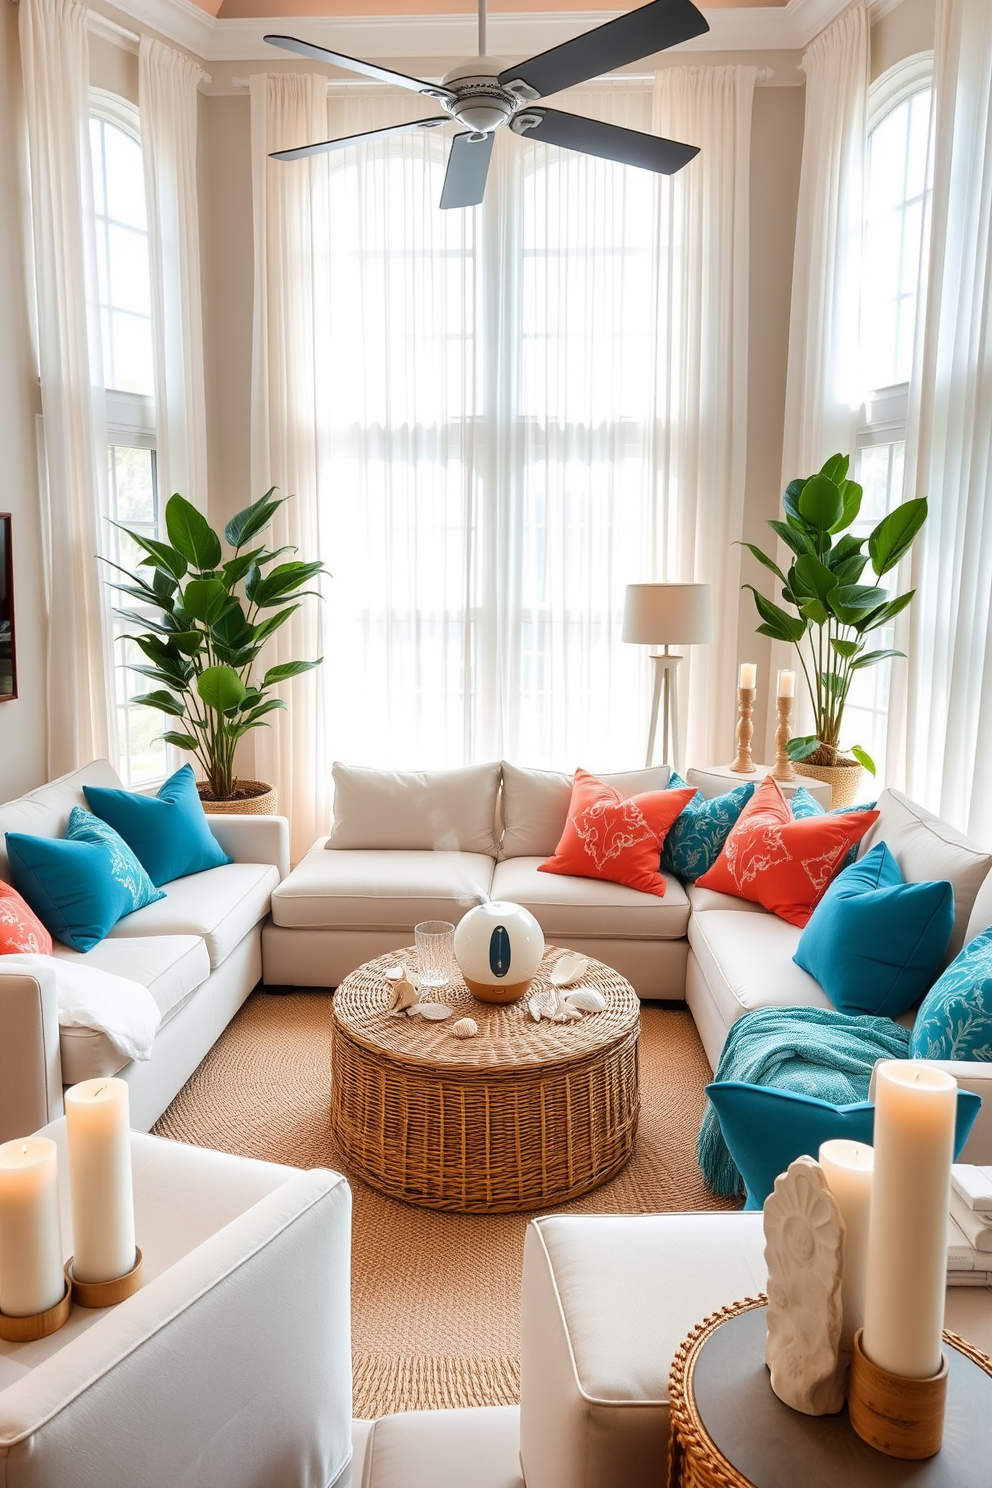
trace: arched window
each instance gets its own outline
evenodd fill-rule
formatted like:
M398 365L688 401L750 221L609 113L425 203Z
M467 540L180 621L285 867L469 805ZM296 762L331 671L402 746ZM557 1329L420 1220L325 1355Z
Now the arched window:
M90 131L97 266L108 433L108 497L110 518L156 538L159 533L159 509L156 476L149 258L144 179L138 110L125 100L95 88L91 90ZM162 730L161 717L152 710L131 704L131 697L150 686L130 668L144 659L127 637L132 624L115 615L113 637L120 772L125 781L134 785L162 778L167 770L166 746L156 737ZM106 555L113 561L127 565L140 560L140 551L113 525L106 536Z
M931 179L930 132L932 53L906 58L873 84L870 97L861 324L861 361L865 399L861 412L855 473L865 492L856 534L865 536L885 514L904 499L904 464L909 388L914 356L920 287L925 274ZM845 710L849 736L861 743L878 763L884 759L891 662L859 672ZM891 627L872 635L873 644L880 649L894 644Z

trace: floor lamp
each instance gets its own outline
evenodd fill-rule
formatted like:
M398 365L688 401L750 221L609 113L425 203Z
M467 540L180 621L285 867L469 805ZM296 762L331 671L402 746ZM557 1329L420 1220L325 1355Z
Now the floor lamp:
M645 766L652 765L660 706L662 710L663 759L676 769L680 764L680 752L678 712L678 665L682 657L669 652L668 645L705 643L711 640L711 605L709 584L643 583L626 585L622 641L664 647L664 651L650 655L654 670L651 713Z

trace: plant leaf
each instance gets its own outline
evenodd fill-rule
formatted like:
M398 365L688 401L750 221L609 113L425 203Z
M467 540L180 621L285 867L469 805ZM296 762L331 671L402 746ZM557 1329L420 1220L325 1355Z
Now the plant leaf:
M215 569L221 561L222 551L220 539L200 512L179 494L175 492L166 505L166 526L171 543L193 567L201 572Z
M773 635L776 639L796 643L804 636L809 625L805 619L790 616L758 592L753 585L746 584L741 587L751 590L758 613L765 625L770 628L760 633Z
M842 692L844 684L843 679L837 672L831 670L829 671L823 671L819 674L821 683L827 695L831 697L835 697Z
M199 676L196 684L198 693L203 702L218 712L222 713L238 705L246 690L244 683L233 668L223 665L206 668Z
M814 598L803 597L798 602L798 607L802 615L816 625L820 626L826 623L830 617L830 612L821 600Z
M859 634L864 634L886 624L904 609L912 600L916 591L912 590L896 597L874 610L863 620L856 625Z
M276 487L272 486L264 496L233 516L225 527L225 538L229 545L237 549L256 535L267 525L275 511L287 498L272 498Z
M219 618L228 600L227 590L223 582L218 578L190 579L185 586L183 593L183 605L190 617L203 623L209 625Z
M847 477L850 463L850 456L838 453L828 458L821 468L820 474L827 477L840 487Z
M801 761L816 752L820 745L818 736L808 736L796 737L789 740L786 747L786 751L790 760Z
M831 638L830 644L835 653L841 657L847 659L857 654L859 650L859 643L855 641Z
M868 549L874 570L879 577L894 568L911 547L916 536L927 519L928 505L926 498L914 498L902 503L879 522L868 539Z
M278 565L263 577L254 587L254 592L251 597L258 606L264 607L282 602L285 598L298 597L296 592L311 579L323 571L323 564L319 560L313 562L293 561Z
M787 523L771 519L766 523L776 534L797 556L814 551L814 544L805 530L805 523L803 530L791 526Z
M190 734L172 731L168 731L159 736L166 742L186 751L196 751L199 746L198 741Z
M185 705L169 691L160 690L131 697L130 702L154 708L171 716L182 717L185 711Z
M838 585L837 577L828 566L812 555L807 554L797 558L790 577L795 574L795 581L791 586L803 595L816 598L826 604L829 595Z
M855 626L888 597L885 590L873 586L857 585L839 585L829 594L828 603L832 611L842 623Z
M856 554L836 562L834 550L829 554L831 571L835 573L840 584L847 585L858 583L867 564L868 560L866 555Z
M835 532L840 532L847 528L857 519L863 499L863 487L856 482L842 478L837 481L843 503L843 511L840 519L831 530ZM849 462L845 456L845 465Z
M827 476L818 474L809 478L799 496L798 506L800 515L822 535L830 532L843 515L843 500L836 484Z
M851 748L850 752L862 765L873 777L876 773L876 767L872 757L860 746L856 745Z
M749 542L739 542L735 545L745 546L756 560L772 572L785 584L787 581L785 576L778 564L755 545Z
M155 566L162 568L168 575L180 581L188 572L188 564L183 554L167 544L134 531L119 523L113 523L147 553ZM149 560L145 559L143 563L147 566Z
M254 639L259 645L286 622L301 606L298 604L294 604L268 617L254 628Z
M865 653L853 663L851 670L856 670L875 665L888 658L904 657L906 653L896 649L888 648Z
M324 658L320 658L315 661L295 661L274 666L266 672L260 686L265 689L318 667Z

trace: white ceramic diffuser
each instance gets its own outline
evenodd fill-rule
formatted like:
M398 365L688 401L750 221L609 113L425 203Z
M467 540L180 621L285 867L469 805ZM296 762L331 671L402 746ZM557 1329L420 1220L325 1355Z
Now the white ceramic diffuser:
M481 1001L500 1004L515 1002L526 993L544 955L545 941L540 925L530 912L518 905L502 901L488 901L467 912L456 928L454 934L454 955L469 991Z

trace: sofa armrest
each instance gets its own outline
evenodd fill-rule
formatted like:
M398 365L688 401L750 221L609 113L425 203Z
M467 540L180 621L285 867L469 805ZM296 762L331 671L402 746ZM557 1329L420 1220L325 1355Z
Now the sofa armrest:
M976 1061L935 1061L926 1061L947 1072L957 1080L959 1087L978 1095L983 1103L971 1132L959 1158L959 1162L977 1165L992 1165L992 1063ZM873 1069L868 1100L874 1100L878 1061Z
M144 1488L183 1484L185 1488L245 1488L334 1483L351 1453L350 1271L350 1191L342 1176L320 1169L295 1175L89 1326L0 1392L0 1467L7 1488L47 1483L92 1488L109 1483Z
M3 965L15 957L0 958L0 1143L28 1135L61 1115L63 1108L56 979L54 969L41 963L28 969Z
M289 826L287 818L281 816L208 814L207 819L211 832L221 847L235 862L269 864L275 866L281 880L288 876L290 868Z

